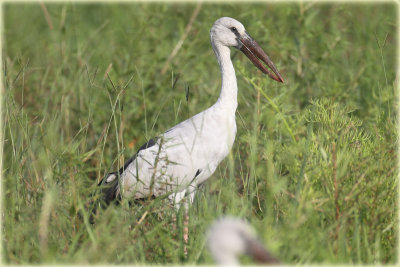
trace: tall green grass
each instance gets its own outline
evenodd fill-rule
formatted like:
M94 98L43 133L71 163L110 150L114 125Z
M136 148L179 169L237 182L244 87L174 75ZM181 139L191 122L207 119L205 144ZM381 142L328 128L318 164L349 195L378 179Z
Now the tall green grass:
M121 3L117 4L45 3L46 11L37 3L5 3L3 7L4 22L2 72L4 83L2 113L4 134L2 239L4 263L213 263L205 245L205 231L212 221L225 214L243 217L250 221L274 255L288 263L395 263L398 241L397 186L397 82L396 78L397 8L396 4L237 3L203 4L186 39L164 74L160 71L185 31L196 5L188 3ZM190 210L188 254L183 253L183 210L177 212L164 201L157 199L129 205L127 200L100 212L93 225L89 223L86 206L97 183L105 173L117 169L145 141L213 104L219 95L220 73L209 42L209 30L215 20L223 15L239 19L277 65L287 83L279 84L264 76L238 51L232 50L239 88L237 120L238 132L232 152L200 191Z

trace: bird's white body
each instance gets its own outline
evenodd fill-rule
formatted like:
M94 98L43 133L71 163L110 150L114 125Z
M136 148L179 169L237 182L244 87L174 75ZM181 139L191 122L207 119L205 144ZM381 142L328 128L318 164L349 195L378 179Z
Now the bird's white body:
M171 195L171 199L174 198L175 202L179 202L189 187L190 193L194 192L195 188L206 180L212 175L219 164L228 154L233 144L236 132L236 126L234 113L225 111L217 102L217 104L187 120L177 125L162 135L158 138L155 145L146 149L139 151L136 160L129 165L121 175L123 190L123 196L127 197L142 198L150 195L158 196L170 193L176 193Z
M247 33L243 25L235 19L224 17L217 20L211 29L210 34L211 43L219 64L222 78L221 90L219 98L213 106L177 125L158 137L148 146L141 148L135 156L117 173L112 173L105 177L105 184L113 183L113 187L106 192L107 198L114 198L118 195L125 197L142 198L152 196L169 195L170 200L178 204L186 193L190 193L192 202L196 187L210 177L220 163L228 154L231 149L235 139L236 131L235 113L237 108L237 84L235 72L230 56L230 47L236 47L246 54L257 67L275 80L282 82L282 78L268 58L259 46ZM259 61L257 56L272 68L279 78L272 76ZM115 183L119 172L120 178L120 183Z

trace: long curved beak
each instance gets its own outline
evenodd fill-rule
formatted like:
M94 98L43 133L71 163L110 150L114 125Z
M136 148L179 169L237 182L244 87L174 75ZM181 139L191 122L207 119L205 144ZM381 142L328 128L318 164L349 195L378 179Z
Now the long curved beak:
M266 74L271 78L279 82L284 82L282 77L271 60L269 58L259 45L251 36L246 33L245 37L240 37L239 40L241 44L240 50L249 58L256 67ZM264 66L261 61L262 61L271 69L273 73Z
M248 240L247 247L247 251L254 260L259 263L270 264L280 264L280 261L270 254L258 240Z

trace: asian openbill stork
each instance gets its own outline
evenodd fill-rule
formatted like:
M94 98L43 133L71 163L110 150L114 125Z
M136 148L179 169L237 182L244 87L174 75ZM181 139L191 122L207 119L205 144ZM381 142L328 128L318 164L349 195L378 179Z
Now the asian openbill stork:
M162 134L143 145L132 158L127 161L119 171L107 174L98 185L106 185L103 189L104 201L108 205L114 198L132 198L136 199L154 196L168 195L169 200L179 209L179 202L189 193L193 202L196 188L212 175L221 161L227 156L234 142L236 131L235 112L237 108L237 83L234 68L230 56L230 47L234 47L242 51L252 62L256 67L273 79L279 82L284 82L282 77L272 62L255 40L247 33L243 25L237 20L227 17L222 17L215 22L210 31L211 44L219 64L222 77L222 83L220 95L216 103L207 109L173 127ZM261 62L262 60L272 71L268 70Z
M207 243L209 250L217 264L222 265L236 266L240 264L239 260L239 256L246 254L253 258L257 263L268 264L280 264L279 260L277 259L269 253L258 239L254 230L247 221L232 217L223 217L212 224L208 231L207 238Z

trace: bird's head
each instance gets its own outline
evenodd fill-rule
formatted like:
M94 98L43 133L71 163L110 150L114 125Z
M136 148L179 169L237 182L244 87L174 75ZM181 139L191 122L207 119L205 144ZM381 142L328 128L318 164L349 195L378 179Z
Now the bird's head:
M210 31L211 37L214 41L226 46L233 47L240 49L241 45L239 39L241 36L246 34L244 26L238 21L232 18L226 17L222 17L216 21Z
M278 261L272 256L269 253L258 240L255 232L251 226L246 222L237 218L225 217L216 221L209 229L207 239L210 251L218 264L227 265L225 264L234 265L239 265L238 256L245 254L249 255L256 261L260 263L278 263Z
M240 50L251 60L254 65L271 78L279 82L283 82L283 79L273 63L266 54L263 50L258 44L246 31L244 26L238 21L232 18L226 17L222 17L216 21L211 29L210 34L211 39L212 43L221 45L229 47L234 47ZM263 62L271 69L273 73L268 69L265 66L262 62Z

